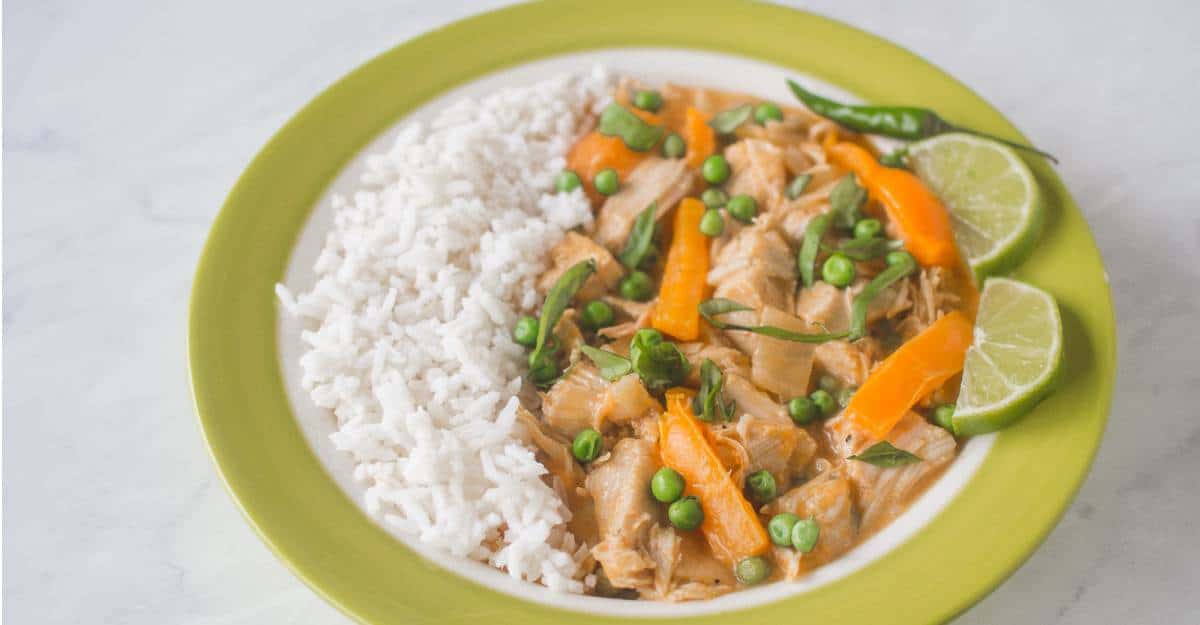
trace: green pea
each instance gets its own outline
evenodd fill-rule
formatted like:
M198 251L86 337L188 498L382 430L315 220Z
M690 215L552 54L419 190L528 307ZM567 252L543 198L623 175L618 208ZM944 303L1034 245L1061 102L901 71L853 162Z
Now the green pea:
M645 272L636 269L620 281L619 288L620 295L624 298L637 301L645 301L650 299L653 293L653 287L651 279Z
M608 196L615 194L619 189L620 184L617 172L611 168L599 171L594 177L593 184L597 192L603 195Z
M535 351L529 354L529 370L528 379L536 385L547 385L551 384L560 377L562 372L555 358L545 353L539 353Z
M596 459L601 453L603 446L603 439L599 432L591 428L587 428L578 433L574 439L572 445L572 451L577 460L586 464Z
M700 232L709 237L718 237L724 232L725 226L724 219L719 209L709 208L703 215L699 224L699 228Z
M802 553L808 553L814 548L819 538L820 529L814 518L810 517L808 519L800 520L793 526L791 536L792 546Z
M702 164L701 171L702 177L711 184L718 185L724 183L729 177L731 173L730 167L727 161L722 155L717 154L708 157Z
M770 120L781 121L783 118L783 113L779 106L770 102L766 102L761 104L755 109L754 116L757 123L764 126Z
M911 260L911 255L907 252L903 250L896 250L888 253L885 257L885 261L888 266L893 266Z
M720 189L716 188L707 188L701 195L701 200L707 208L714 209L724 207L729 199L726 193Z
M614 312L610 305L601 300L594 300L587 303L583 308L581 314L581 320L584 325L591 329L599 329L611 325L614 317Z
M681 498L686 482L680 473L668 467L663 467L653 475L650 486L653 497L663 503L673 503Z
M819 410L822 416L829 416L835 409L835 402L833 397L829 392L822 389L819 389L810 394L809 398Z
M726 210L735 218L744 223L752 223L757 213L757 202L752 196L745 194L740 194L730 198L726 206Z
M954 435L955 431L952 419L956 408L956 404L951 403L939 405L935 408L932 414L934 422Z
M661 107L663 103L663 98L659 92L652 90L642 90L635 93L633 101L635 107L651 112L657 112Z
M750 500L759 503L765 503L774 499L777 494L777 489L776 482L772 474L768 471L764 470L760 470L749 475L746 478L745 488Z
M536 344L539 323L537 319L531 316L526 316L521 317L514 326L512 333L513 338L515 342L522 346L531 347Z
M822 277L824 281L836 287L843 288L849 286L854 280L856 272L854 263L846 256L839 252L831 255L825 262L822 267Z
M806 397L797 397L790 400L787 404L787 409L790 416L797 425L804 425L810 423L818 416L819 410L814 402L810 399Z
M858 221L855 225L853 231L854 238L859 239L870 239L879 236L882 232L882 225L879 220L871 218L866 218Z
M746 585L752 585L757 584L765 580L769 577L771 568L768 560L761 556L751 556L743 559L736 564L735 571L735 575L739 582Z
M568 170L563 170L557 174L554 181L555 189L559 192L565 193L575 190L581 185L581 181L578 175L574 171Z
M678 133L672 133L664 139L662 146L663 157L672 158L682 158L686 152L686 145L683 138Z
M846 407L857 390L857 387L846 387L839 392L837 399L839 406Z
M795 514L785 512L772 517L768 524L768 533L771 540L774 544L781 546L791 546L792 542L791 537L793 528L801 519Z
M668 506L668 518L672 525L681 530L693 530L700 526L704 518L704 513L698 499L692 495L677 500Z

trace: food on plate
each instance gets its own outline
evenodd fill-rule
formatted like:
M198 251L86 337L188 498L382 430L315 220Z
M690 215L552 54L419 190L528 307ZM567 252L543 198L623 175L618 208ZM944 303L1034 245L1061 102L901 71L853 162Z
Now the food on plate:
M586 76L567 76L451 106L429 124L406 127L391 150L372 159L361 192L335 201L337 216L316 267L316 282L296 297L280 285L281 302L305 322L304 384L317 405L331 410L338 423L332 443L353 456L370 512L407 537L557 590L626 599L681 601L708 599L757 584L798 579L841 556L894 520L951 464L965 437L1007 426L1052 390L1062 356L1061 325L1053 298L1032 286L991 275L1020 261L1040 225L1040 196L1028 171L1007 146L971 135L943 133L954 128L926 109L844 107L790 83L805 108L710 88L614 81L599 69ZM860 131L922 141L882 157ZM977 163L986 193L974 194L953 169Z

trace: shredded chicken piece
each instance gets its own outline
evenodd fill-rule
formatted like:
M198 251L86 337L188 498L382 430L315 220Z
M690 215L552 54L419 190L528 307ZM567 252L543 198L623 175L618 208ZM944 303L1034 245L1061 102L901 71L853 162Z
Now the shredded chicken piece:
M725 156L731 167L733 173L726 186L729 196L747 194L755 199L761 212L771 212L777 210L785 200L783 192L787 182L787 176L782 149L770 142L758 139L746 139L735 143L725 149Z
M598 461L586 478L586 487L595 502L595 514L601 540L592 550L592 555L601 566L612 585L619 588L650 589L654 586L655 563L648 553L651 530L660 519L660 509L645 486L659 467L656 445L640 439L627 438L619 440L605 461Z
M750 377L750 361L744 353L734 348L703 342L690 342L677 345L692 366L686 383L697 388L700 384L700 367L705 359L711 359L725 375L738 375L746 378Z
M771 553L778 569L790 580L801 576L813 568L837 558L852 547L858 535L852 484L843 470L830 470L817 476L812 480L789 491L763 508L763 512L768 515L789 512L803 518L814 518L820 529L819 538L813 550L806 554L791 548L774 547Z
M910 411L887 436L887 440L896 447L910 452L921 458L920 462L891 468L878 467L862 461L847 461L845 465L847 475L854 484L862 512L861 527L863 532L868 534L881 528L898 515L915 495L955 457L956 439L943 429L929 423L919 415ZM859 431L844 414L825 423L830 446L839 456L845 458L858 453L880 441Z
M693 189L694 176L682 159L666 159L652 156L638 164L622 183L620 192L607 198L597 214L595 236L596 240L613 253L619 253L626 243L636 218L651 204L656 204L655 219L659 220Z
M594 365L585 359L572 366L564 377L552 387L542 398L542 409L547 423L557 432L568 439L572 439L582 430L590 428L603 432L612 424L626 424L646 416L661 414L662 407L647 391L635 374L629 374L611 383L603 379Z
M567 269L584 260L591 259L595 261L597 270L584 284L576 296L582 301L598 298L615 288L625 272L615 257L607 250L589 238L575 232L567 232L562 241L550 251L551 268L539 278L538 287L541 292L546 293Z
M590 428L600 431L603 425L598 415L598 410L610 384L601 377L598 370L585 358L569 369L566 375L551 387L549 391L542 394L542 412L546 423L555 431L569 440L574 438L582 430Z
M814 356L818 345L791 341L756 334L749 340L755 344L751 353L752 371L751 377L755 384L784 398L806 395L814 360ZM765 306L760 315L760 323L799 333L818 333L822 330L791 315L771 306Z
M568 442L547 431L534 415L521 406L517 408L517 421L527 437L538 448L538 459L549 471L552 486L567 506L564 517L568 519L570 529L576 540L584 544L596 544L598 535L591 496L583 488L585 475L579 463L575 461Z

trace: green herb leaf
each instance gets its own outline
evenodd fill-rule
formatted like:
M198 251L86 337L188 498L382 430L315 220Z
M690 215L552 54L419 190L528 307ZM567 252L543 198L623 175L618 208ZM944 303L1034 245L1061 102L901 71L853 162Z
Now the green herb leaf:
M602 377L609 381L613 381L631 373L633 369L631 361L613 352L582 344L581 351L596 364Z
M726 421L732 418L735 407L733 400L726 401L723 396L723 376L721 371L711 359L705 358L701 365L700 372L701 385L698 393L693 399L692 406L694 414L701 420L706 422L721 421Z
M650 150L658 141L664 133L663 128L649 124L630 111L616 103L611 103L602 113L597 126L597 131L601 134L607 136L617 136L621 138L627 147L634 151L643 152Z
M820 247L821 239L829 228L831 215L827 213L812 218L807 225L803 238L801 247L797 256L797 264L803 285L807 287L812 286L815 280L815 268L816 258Z
M708 122L710 126L719 134L731 134L742 124L746 122L751 116L753 111L753 104L746 104L741 106L719 113Z
M798 198L806 189L814 177L810 174L802 174L791 181L787 186L785 190L785 194L787 198L793 200Z
M636 270L648 257L654 248L654 236L656 228L655 215L657 211L656 203L651 202L636 219L625 245L619 255L620 262L630 270Z
M828 333L810 334L793 332L785 329L773 326L746 326L728 323L718 320L716 316L732 312L749 311L753 309L734 301L722 298L714 298L702 302L699 306L700 315L717 329L746 331L774 338L796 342L817 344L845 338L848 333Z
M562 274L548 293L542 307L536 343L529 357L530 371L530 378L536 385L545 387L557 380L558 365L554 362L553 331L564 312L576 294L589 277L596 271L596 263L590 258L572 266ZM548 343L552 345L547 350Z
M897 448L887 441L881 441L863 451L862 453L848 457L849 460L855 460L886 468L891 468L921 462L923 459L907 451Z
M880 237L873 237L869 239L851 239L843 240L835 246L821 245L822 249L829 252L839 252L856 261L866 261L885 256L889 252L901 249L904 244L900 241L891 240Z
M630 346L630 359L633 371L637 373L646 387L651 390L658 391L681 384L692 367L675 344L665 340L658 330L646 328L636 332Z
M831 207L830 213L833 217L833 226L844 229L852 229L857 221L862 217L861 208L868 198L866 189L858 185L853 174L846 174L831 192L829 199Z
M888 287L916 271L918 265L911 255L901 252L898 256L899 260L874 277L854 299L851 306L851 321L848 339L853 342L866 336L868 332L867 323L867 316L872 302Z
M886 167L904 169L906 168L907 147L900 147L887 154L880 157L879 162Z

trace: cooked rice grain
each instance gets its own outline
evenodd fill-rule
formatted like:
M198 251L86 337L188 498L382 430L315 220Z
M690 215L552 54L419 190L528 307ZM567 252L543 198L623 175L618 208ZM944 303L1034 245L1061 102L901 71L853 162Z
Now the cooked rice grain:
M583 121L605 105L612 81L599 67L588 76L562 76L525 88L508 88L480 100L467 98L442 110L432 123L407 125L389 151L369 157L360 190L349 197L334 197L335 219L315 266L316 284L294 297L284 285L276 287L281 305L304 322L303 384L316 405L332 410L338 426L330 440L356 460L355 477L365 483L367 511L404 534L455 555L485 561L519 579L541 582L552 589L581 592L583 573L578 565L587 553L564 528L571 514L542 478L546 472L514 424L526 353L508 335L519 314L536 308L535 278L544 271L547 252L569 229L592 222L584 193L554 194L551 183Z

